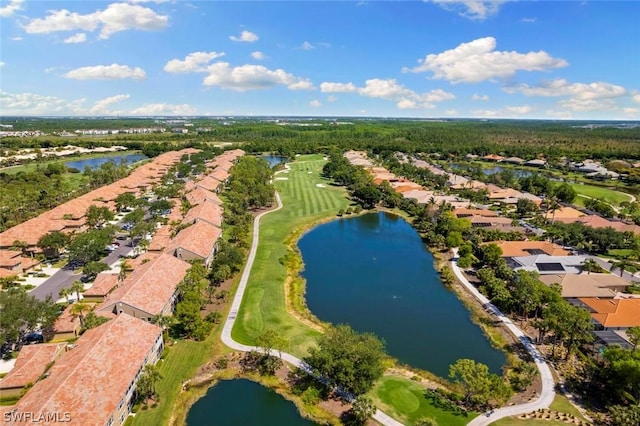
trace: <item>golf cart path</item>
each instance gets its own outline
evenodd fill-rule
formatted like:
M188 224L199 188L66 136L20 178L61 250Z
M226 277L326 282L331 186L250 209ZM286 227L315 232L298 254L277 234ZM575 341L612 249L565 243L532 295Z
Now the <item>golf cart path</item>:
M242 274L240 282L232 303L231 308L224 324L221 336L222 342L232 349L246 352L253 351L261 351L260 347L245 345L237 342L232 338L231 333L235 323L256 255L259 242L259 227L260 219L265 215L277 211L283 207L279 193L276 191L275 195L277 203L277 207L272 210L263 212L255 217L253 229L253 238L248 259ZM308 372L311 372L310 367L300 359L288 353L281 352L280 358L291 364ZM402 426L403 424L397 421L378 409L373 418L384 426Z
M521 414L525 414L539 409L548 408L555 397L555 383L549 366L544 358L532 343L530 339L505 315L499 310L466 279L454 259L451 263L451 268L457 278L465 287L482 305L488 312L496 316L507 328L523 345L532 357L540 374L542 383L542 389L538 398L534 401L522 404L504 407L487 412L473 419L468 425L473 426L481 426L486 425L503 418Z

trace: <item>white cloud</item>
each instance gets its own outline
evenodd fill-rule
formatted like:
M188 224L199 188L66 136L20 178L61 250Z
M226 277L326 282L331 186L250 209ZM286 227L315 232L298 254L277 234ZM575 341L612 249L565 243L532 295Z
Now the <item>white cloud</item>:
M591 100L624 96L627 92L623 87L604 82L580 83L571 83L564 79L556 79L533 86L524 83L517 85L506 86L502 89L508 93L519 93L528 96L560 97L567 96L579 100Z
M526 23L535 23L537 20L537 18L533 17L535 18L523 18L522 17L521 22Z
M321 102L318 100L313 100L309 102L309 106L312 107L317 108L322 106Z
M137 3L149 3L151 2L159 4L168 2L171 0L127 0L128 2L136 4Z
M522 115L530 113L532 110L531 106L526 105L522 105L524 106L516 106L506 107L505 109L507 113L518 115Z
M637 94L632 97L632 98L635 103L640 103L640 94Z
M613 99L594 99L574 98L569 99L558 102L560 106L566 109L574 111L603 111L607 110L610 111L618 109L617 105Z
M0 92L0 108L4 114L11 115L74 115L81 112L81 107L86 99L79 99L72 101L67 101L54 96L46 96L30 93L20 93L16 94L5 92Z
M24 0L10 0L8 4L6 6L0 7L0 17L10 17L16 12L22 9L22 3L24 3Z
M309 90L314 88L309 80L297 77L281 69L271 70L261 65L251 65L249 64L236 67L231 67L227 62L218 62L207 67L209 74L203 81L204 85L209 86L218 86L225 89L230 89L238 91L242 91L260 89L267 89L279 85L284 85L291 90Z
M69 37L64 40L64 43L69 44L82 43L86 42L87 38L86 34L84 33L78 33L74 35Z
M1 61L0 62L0 68L4 67L6 64L5 62Z
M546 112L547 116L552 117L559 119L572 119L573 117L572 113L568 111L547 110Z
M14 41L22 41L23 39L22 37L18 36L14 37L12 37L11 40Z
M117 95L105 98L94 103L94 104L89 111L90 114L95 115L114 114L114 112L108 111L108 107L116 103L121 102L130 98L130 95L126 94L120 94L122 95Z
M478 110L472 110L471 112L472 116L477 117L488 117L490 118L495 117L499 117L503 114L500 111L496 110L490 110L480 109Z
M398 108L403 109L434 108L434 103L456 98L453 94L440 89L434 90L430 92L420 94L406 88L400 84L394 79L370 79L365 82L365 87L358 89L358 93L363 96L388 100L395 101Z
M327 101L330 102L334 102L339 98L335 97L337 96L331 95L327 97Z
M237 42L254 42L259 40L259 39L258 35L252 32L245 30L239 35L241 36L229 36L230 40Z
M175 115L194 115L197 113L197 109L191 105L185 104L176 105L161 103L154 103L152 104L145 104L138 108L131 110L127 115L144 116Z
M475 83L492 79L504 79L514 76L517 71L542 71L552 68L566 67L568 63L562 59L552 57L544 51L521 53L513 51L496 51L496 39L492 37L485 37L461 44L455 48L438 54L430 54L418 61L420 65L413 68L403 68L403 72L432 72L435 79L445 79L453 83Z
M444 112L446 114L444 115L453 116L459 115L458 114L457 110L453 109L449 109Z
M473 94L472 99L474 101L487 101L490 99L488 95L483 95Z
M251 57L254 59L259 60L263 60L265 57L264 53L259 51L255 51L251 53Z
M169 17L165 15L160 15L151 9L137 5L133 5L126 3L111 3L105 10L101 10L85 15L69 11L65 9L49 11L49 15L43 18L32 19L25 27L26 33L41 34L62 31L68 31L79 30L91 32L100 28L99 39L106 39L115 33L132 29L144 31L155 31L163 29L168 25Z
M110 65L103 65L82 67L70 71L62 76L66 78L81 80L97 80L120 79L132 79L139 80L147 78L144 70L138 67L132 68L126 65L112 64Z
M461 16L474 20L483 20L492 15L496 14L500 8L501 5L508 0L430 0L434 3L439 5L446 10L457 12Z
M629 115L635 117L640 117L640 108L626 107L628 108L623 108L623 112L627 115Z
M306 41L302 44L301 49L306 50L311 50L317 48L314 45L307 41Z
M330 93L343 93L356 92L357 90L356 86L352 82L346 83L324 82L320 84L320 88L321 92Z
M205 72L207 71L207 64L214 59L224 56L225 52L194 52L187 55L184 60L175 59L169 60L164 67L164 71L171 73Z

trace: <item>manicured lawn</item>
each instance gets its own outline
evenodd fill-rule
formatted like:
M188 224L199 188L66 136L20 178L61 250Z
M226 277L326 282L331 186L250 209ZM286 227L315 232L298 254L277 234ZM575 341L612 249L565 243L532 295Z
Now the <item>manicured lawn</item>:
M593 198L600 199L610 204L617 205L624 201L630 201L631 197L625 193L606 188L591 185L571 184L571 185L578 194ZM584 198L578 197L575 201L581 205L584 203Z
M516 426L532 424L547 425L565 425L568 423L556 420L533 419L504 418L492 424L499 426ZM584 418L565 396L556 394L555 398L549 408L551 410L576 416L578 418L584 420Z
M219 333L215 331L205 342L181 341L171 347L165 359L157 362L162 379L157 383L156 388L160 402L157 408L138 411L134 418L133 425L167 425L171 416L175 400L181 388L182 382L194 376L199 366L203 364L209 356L214 339L219 339Z
M339 210L348 206L344 188L331 186L329 181L321 177L321 170L326 161L319 155L299 156L291 165L288 173L282 172L274 176L274 182L283 202L283 209L267 215L261 219L258 251L233 332L234 340L246 344L254 344L254 339L266 328L275 328L288 341L287 351L298 356L305 356L309 348L319 333L291 317L287 312L285 305L285 290L284 285L287 274L286 268L279 261L287 253L286 238L297 229L303 228L313 223L335 217Z
M471 420L479 414L477 413L470 413L468 417L458 416L431 405L429 401L424 396L425 387L418 383L403 377L391 376L384 376L369 394L379 408L389 415L406 424L412 424L421 419L428 418L434 419L438 424L450 426L465 425Z
M633 252L633 250L631 249L612 249L607 252L607 256L621 259L625 259L630 256Z

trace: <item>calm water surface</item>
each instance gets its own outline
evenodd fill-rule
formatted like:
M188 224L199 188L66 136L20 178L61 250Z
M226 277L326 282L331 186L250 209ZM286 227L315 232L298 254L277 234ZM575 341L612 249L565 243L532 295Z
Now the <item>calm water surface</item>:
M122 162L126 162L127 164L131 164L141 160L147 158L144 154L117 154L111 156L95 158L91 158L87 159L69 162L65 163L65 166L83 171L87 165L92 169L99 168L101 165L111 161L117 164L121 164Z
M416 231L404 219L385 213L372 213L353 218L337 220L317 227L305 235L299 243L305 265L303 275L307 282L306 298L309 309L320 319L336 324L345 323L362 332L372 332L386 341L388 353L403 363L429 371L444 377L448 376L449 365L461 358L470 358L488 365L492 372L499 373L506 360L503 353L493 348L478 326L471 321L467 310L454 294L443 286L433 265L434 258L425 247Z
M255 425L264 426L311 426L316 424L300 416L294 404L271 390L249 380L230 380L220 382L208 390L205 396L198 400L191 408L187 416L187 426L207 426L211 425L222 426L251 426Z
M280 156L264 154L265 155L260 155L259 158L261 158L265 159L268 163L270 167L273 167L279 164L283 163L287 161L287 157Z

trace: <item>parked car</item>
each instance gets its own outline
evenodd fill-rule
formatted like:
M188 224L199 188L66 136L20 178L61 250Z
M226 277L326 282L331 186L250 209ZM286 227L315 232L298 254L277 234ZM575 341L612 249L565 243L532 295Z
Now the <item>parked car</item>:
M26 344L35 344L42 343L44 342L44 338L42 334L38 333L31 333L26 335L23 339L23 343Z

